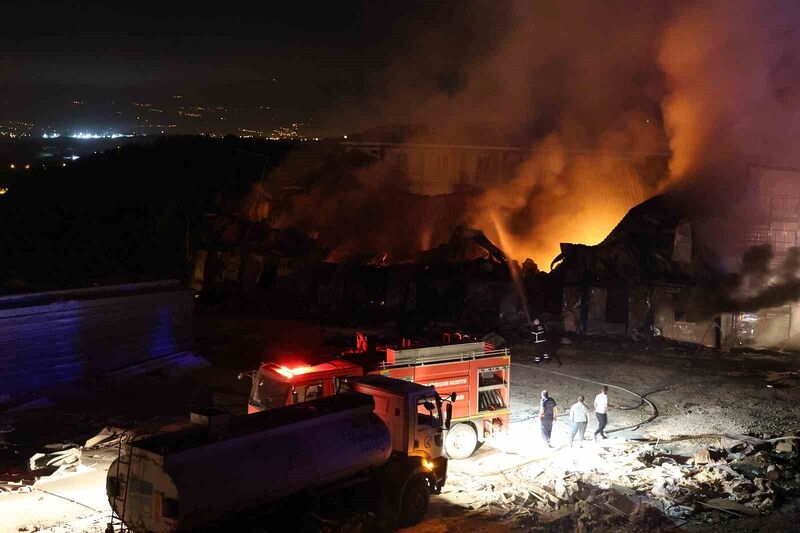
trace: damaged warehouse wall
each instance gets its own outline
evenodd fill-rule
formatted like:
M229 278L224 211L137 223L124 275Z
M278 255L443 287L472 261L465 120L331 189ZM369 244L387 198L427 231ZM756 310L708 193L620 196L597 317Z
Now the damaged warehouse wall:
M163 358L191 349L194 302L193 292L181 287L177 280L35 293L0 297L0 393L11 396L35 391L63 383L80 381L133 365Z
M800 305L796 291L798 271L792 253L797 250L797 235L783 230L758 233L763 239L755 243L744 240L736 249L741 255L742 273L724 273L702 239L720 238L718 221L713 225L714 231L696 231L702 221L683 219L681 207L667 197L655 197L631 210L602 243L596 246L564 244L557 268L565 272L562 312L565 331L589 334L625 334L641 337L655 335L679 341L726 349L739 347L800 349ZM752 227L739 228L727 220L721 227L733 235L723 237L738 243L738 233L752 235ZM773 209L763 215L769 219L778 218ZM775 199L771 196L763 205L775 206ZM758 190L765 192L764 183L758 183ZM792 210L791 216L798 219L798 213Z
M585 292L587 304L581 304L584 291L581 287L567 286L564 290L563 324L566 331L591 335L634 335L650 333L677 341L701 344L708 347L719 347L721 340L714 329L715 318L692 319L687 316L686 304L681 303L690 289L683 287L656 287L647 289L642 287L618 288L591 287Z
M697 344L713 348L727 345L729 331L721 331L716 328L717 322L722 320L721 316L704 317L693 311L698 308L695 300L703 297L701 292L684 287L658 287L651 291L650 301L653 309L652 313L654 333L673 340Z
M711 348L729 349L739 347L800 349L800 303L749 312L722 312L710 317L698 315L691 298L703 296L690 287L671 286L658 286L650 288L636 287L610 290L602 287L591 287L588 291L588 302L582 320L581 309L581 287L568 286L564 289L563 312L563 326L566 331L591 335L654 335L677 341L698 344ZM623 312L627 306L625 318L609 318Z

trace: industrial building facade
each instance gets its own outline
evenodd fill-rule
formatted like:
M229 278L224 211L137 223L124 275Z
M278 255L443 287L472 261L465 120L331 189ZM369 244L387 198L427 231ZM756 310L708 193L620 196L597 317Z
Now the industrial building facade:
M633 209L603 243L593 247L562 244L562 267L565 271L562 308L565 330L585 334L655 335L678 341L725 349L740 347L800 349L800 301L787 290L781 305L743 309L715 308L721 289L711 281L713 266L702 258L703 246L692 223L657 196ZM749 170L749 194L742 208L754 223L742 226L740 220L727 225L736 241L732 256L740 267L745 253L755 247L766 249L770 271L796 279L800 272L786 272L794 264L786 259L800 246L800 173L797 169L751 166ZM768 290L782 281L768 272L761 290Z

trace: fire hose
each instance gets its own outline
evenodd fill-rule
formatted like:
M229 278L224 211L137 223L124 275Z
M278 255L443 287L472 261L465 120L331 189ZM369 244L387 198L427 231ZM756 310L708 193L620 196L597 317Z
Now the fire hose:
M669 389L661 389L649 392L645 394L639 394L626 388L616 385L596 381L585 378L522 363L516 362L514 366L521 366L535 370L547 372L564 377L611 388L619 390L631 395L639 399L639 403L633 407L620 407L620 410L630 410L637 409L646 402L649 405L652 411L651 415L645 420L636 424L607 431L609 433L631 429L635 430L647 423L652 422L659 414L657 406L646 396ZM550 459L548 458L534 458L513 466L484 474L488 476L495 475L502 475L533 463Z
M616 389L622 391L638 398L640 403L633 407L620 407L619 410L631 410L639 408L642 404L647 403L653 412L646 420L629 426L606 431L610 433L630 429L635 430L657 418L659 413L657 407L647 396L661 391L669 390L669 388L659 389L644 394L640 394L620 386L596 381L552 370L517 362L515 365L546 372L576 380ZM684 440L711 438L719 438L727 435L716 434L708 434L684 436L678 436L668 439L654 439L640 438L626 439L630 442L642 445L676 442ZM488 476L505 474L533 463L549 460L549 457L542 457L527 460L513 466L484 474ZM763 440L766 442L773 443L783 440L800 439L796 436L785 436L776 438Z
M637 393L621 386L596 381L552 370L542 368L522 363L515 363L515 366L520 366L540 371L548 372L556 375L590 383L597 385L604 386L622 391L638 398L640 403L633 407L620 407L620 410L631 410L636 409L646 402L652 410L652 414L645 420L636 424L606 431L606 433L612 433L620 431L638 429L642 426L653 421L659 414L657 406L646 396L669 389L661 389L649 392L643 395Z

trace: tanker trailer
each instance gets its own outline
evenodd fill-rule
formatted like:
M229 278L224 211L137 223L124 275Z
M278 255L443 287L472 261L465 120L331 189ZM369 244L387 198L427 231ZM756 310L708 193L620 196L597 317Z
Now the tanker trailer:
M231 417L226 414L192 415L193 424L187 428L134 441L126 445L126 452L108 468L107 492L113 512L109 530L123 525L133 531L162 532L185 530L216 524L222 525L243 513L262 511L290 496L309 490L327 488L362 480L378 484L375 490L402 524L414 524L426 515L430 494L440 491L446 477L447 461L441 450L441 434L445 419L441 403L433 388L378 376L372 376L366 385L351 383L353 393L343 394L250 415ZM383 416L383 411L391 412L391 420ZM357 392L366 387L370 394Z

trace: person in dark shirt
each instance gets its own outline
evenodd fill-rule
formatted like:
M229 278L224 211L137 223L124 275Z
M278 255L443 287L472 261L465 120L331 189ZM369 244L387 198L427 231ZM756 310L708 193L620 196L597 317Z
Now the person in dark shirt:
M557 403L554 399L550 397L547 390L543 390L541 393L539 416L541 427L541 431L542 437L547 446L552 448L550 442L552 431L554 421L557 415Z

